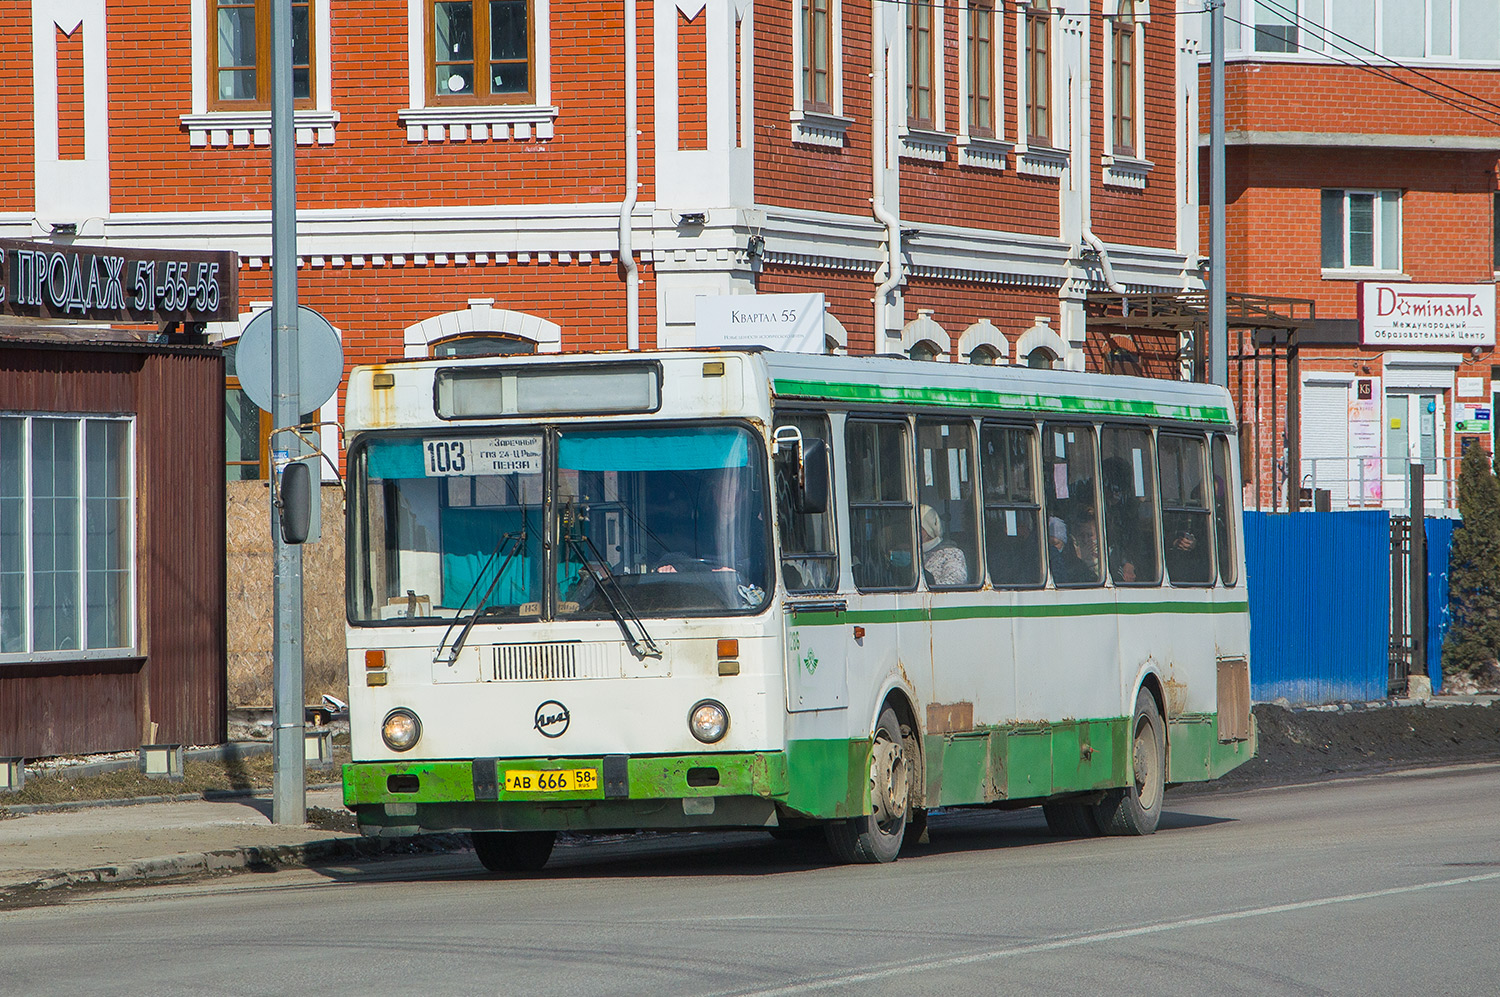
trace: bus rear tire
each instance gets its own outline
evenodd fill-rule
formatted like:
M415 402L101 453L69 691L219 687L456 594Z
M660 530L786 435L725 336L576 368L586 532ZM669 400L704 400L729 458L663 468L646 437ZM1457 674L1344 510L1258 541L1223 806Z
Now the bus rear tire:
M484 868L491 872L535 872L541 870L548 860L553 849L556 831L521 831L517 832L473 832L471 836L476 854Z
M1130 729L1133 777L1131 786L1106 792L1104 798L1094 809L1094 815L1103 834L1123 836L1153 834L1158 825L1165 788L1165 734L1163 721L1155 699L1145 688L1139 690Z
M875 727L871 752L870 791L872 813L825 825L825 835L832 854L841 862L868 864L893 862L899 856L911 808L911 760L907 758L906 745L896 713L889 706L882 711Z

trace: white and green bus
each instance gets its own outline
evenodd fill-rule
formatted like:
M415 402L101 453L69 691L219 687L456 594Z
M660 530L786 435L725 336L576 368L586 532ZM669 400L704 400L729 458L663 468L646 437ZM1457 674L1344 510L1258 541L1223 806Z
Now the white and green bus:
M843 861L892 861L936 807L1041 805L1053 831L1071 835L1152 833L1168 785L1214 778L1254 755L1235 423L1228 394L1207 385L1057 371L767 352L683 350L652 353L421 360L355 368L348 383L348 638L353 762L344 769L345 799L367 835L470 831L483 865L496 871L540 868L559 830L820 828Z

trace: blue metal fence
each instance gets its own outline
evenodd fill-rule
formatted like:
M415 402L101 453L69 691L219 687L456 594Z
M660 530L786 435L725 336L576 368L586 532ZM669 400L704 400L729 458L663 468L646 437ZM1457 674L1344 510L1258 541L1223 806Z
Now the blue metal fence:
M1252 696L1257 702L1283 698L1295 704L1383 699L1388 691L1390 612L1390 517L1387 511L1282 514L1246 512L1244 517L1251 628Z
M1440 691L1442 684L1441 651L1451 620L1449 600L1449 566L1454 533L1460 524L1460 520L1429 518L1425 520L1428 572L1427 599L1428 623L1426 638L1426 660L1433 691Z

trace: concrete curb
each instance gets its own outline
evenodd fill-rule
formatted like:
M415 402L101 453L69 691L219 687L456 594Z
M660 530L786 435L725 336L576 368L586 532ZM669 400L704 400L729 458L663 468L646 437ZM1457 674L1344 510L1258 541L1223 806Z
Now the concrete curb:
M12 805L4 802L4 798L0 796L0 816L63 812L98 807L124 807L148 804L187 802L223 802L254 798L270 799L269 790L205 790L204 792L95 800L64 801L59 803ZM341 788L342 783L322 783L307 785L307 791Z
M394 855L441 854L469 849L468 835L443 834L396 839L357 837L322 839L291 845L242 847L156 857L71 871L57 871L32 881L0 886L0 904L7 906L26 906L25 899L33 898L40 903L53 902L51 891L70 888L83 888L201 875L305 867L331 861L368 860Z

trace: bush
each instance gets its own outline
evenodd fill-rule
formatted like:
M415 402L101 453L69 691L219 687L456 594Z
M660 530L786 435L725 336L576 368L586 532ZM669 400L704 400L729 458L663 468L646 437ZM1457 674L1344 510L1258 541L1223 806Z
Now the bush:
M1443 673L1476 675L1493 668L1500 657L1500 482L1488 453L1475 444L1462 457L1458 486L1458 503L1463 522L1454 535L1450 561L1450 600L1451 624L1443 648Z

